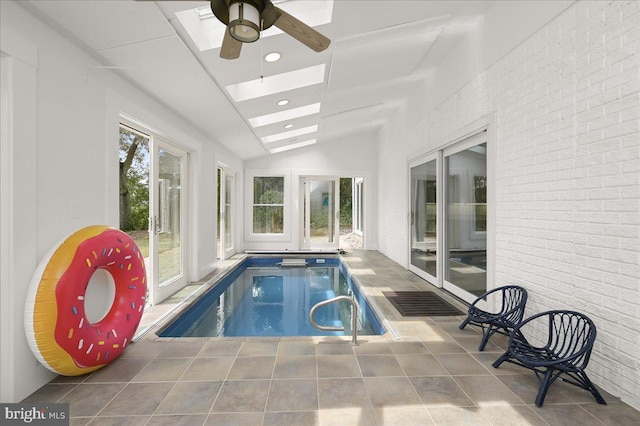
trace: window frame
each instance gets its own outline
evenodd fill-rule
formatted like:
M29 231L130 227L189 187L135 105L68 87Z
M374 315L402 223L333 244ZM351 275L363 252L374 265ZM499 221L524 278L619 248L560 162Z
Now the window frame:
M245 239L248 241L289 241L291 233L291 179L290 172L286 170L247 170L245 181L245 214L247 219L245 222ZM265 206L262 204L254 204L254 179L261 177L279 177L283 178L283 183L284 195L283 204L278 204L275 206L282 206L283 210L283 233L256 233L253 228L254 214L254 207L259 206ZM270 204L266 206L274 206Z

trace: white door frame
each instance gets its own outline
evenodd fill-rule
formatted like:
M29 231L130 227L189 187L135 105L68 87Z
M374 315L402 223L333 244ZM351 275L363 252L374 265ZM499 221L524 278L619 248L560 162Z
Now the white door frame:
M339 219L340 199L340 178L335 176L303 176L301 179L301 199L304 200L305 208L301 210L302 217L301 226L304 230L302 233L303 248L308 249L339 249L340 237L339 233L340 229ZM310 208L309 185L311 181L333 182L334 188L334 208L332 214L334 227L334 241L331 243L312 243L310 237Z
M189 268L187 268L189 256L189 247L187 235L188 225L188 205L190 190L189 191L188 153L177 147L152 135L150 142L150 179L149 198L150 216L149 245L150 267L151 271L149 287L150 301L154 306L173 294L188 283ZM160 222L160 209L159 154L160 149L180 158L181 162L180 195L180 246L181 250L180 267L180 274L164 282L160 282L160 266L158 248L159 234L163 228Z

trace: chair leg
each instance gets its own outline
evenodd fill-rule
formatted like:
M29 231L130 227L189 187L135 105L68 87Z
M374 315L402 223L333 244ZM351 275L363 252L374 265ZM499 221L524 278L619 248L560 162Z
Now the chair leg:
M545 373L544 377L540 384L539 390L534 404L538 407L542 406L547 393L548 389L553 381L552 379L553 373L553 369L548 369Z
M484 351L485 347L488 342L489 339L494 333L492 326L489 326L483 333L483 337L479 346L479 351Z
M492 367L495 368L497 368L505 361L510 357L510 352L507 350L504 354L500 356L497 360L492 363Z
M586 385L587 385L588 389L592 394L596 400L599 404L607 405L606 401L604 399L601 395L600 393L584 371L579 371L578 373L583 380Z
M459 326L459 330L460 328L461 330L465 328L467 324L471 321L470 320L468 316Z

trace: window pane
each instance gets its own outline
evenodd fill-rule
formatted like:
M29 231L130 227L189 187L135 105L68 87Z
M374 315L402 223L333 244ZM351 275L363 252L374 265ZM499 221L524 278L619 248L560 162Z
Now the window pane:
M253 233L283 233L283 218L284 206L254 206L253 211Z
M253 204L284 204L284 178L280 176L278 177L254 177L254 197Z
M425 163L411 168L411 197L412 207L411 264L435 277L437 273L436 260L437 253L436 200L436 160Z
M480 295L486 291L486 218L487 212L486 197L487 185L486 160L486 142L455 154L446 157L446 190L447 208L446 227L447 233L446 244L447 248L446 279L451 283L475 295Z

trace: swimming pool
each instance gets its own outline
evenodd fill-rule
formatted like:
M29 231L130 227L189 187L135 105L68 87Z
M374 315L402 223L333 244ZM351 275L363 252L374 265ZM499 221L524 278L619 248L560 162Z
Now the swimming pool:
M344 332L318 330L309 323L309 312L316 303L341 295L353 294L359 306L358 317L358 335L378 335L386 333L379 320L338 258L306 258L307 267L279 267L282 257L249 257L221 281L201 297L159 333L159 337L212 337L235 336L310 336L351 335L351 304L340 302L321 307L315 312L314 320L321 325L344 326Z

